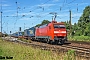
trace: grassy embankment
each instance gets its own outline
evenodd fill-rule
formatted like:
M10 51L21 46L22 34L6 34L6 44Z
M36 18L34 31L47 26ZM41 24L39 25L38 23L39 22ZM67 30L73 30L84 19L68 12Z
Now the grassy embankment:
M10 60L76 60L75 57L74 52L72 50L68 52L66 53L68 54L63 53L57 54L58 53L54 53L51 51L46 51L42 50L35 48L37 49L30 47L32 46L27 46L23 44L16 43L4 41L0 40L0 56L4 57L9 56L14 58ZM77 60L81 60L81 58L79 59L78 57ZM5 60L7 59L2 59Z
M81 41L90 42L90 36L70 36L72 37L68 36L68 40L73 41Z

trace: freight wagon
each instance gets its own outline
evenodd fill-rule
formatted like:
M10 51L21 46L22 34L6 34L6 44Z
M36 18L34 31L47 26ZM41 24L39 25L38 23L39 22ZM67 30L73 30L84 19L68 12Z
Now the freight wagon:
M31 28L24 30L24 35L26 39L34 39L35 37L35 27L31 27Z
M23 36L22 32L21 31L19 32L14 33L10 36L17 38L19 38Z

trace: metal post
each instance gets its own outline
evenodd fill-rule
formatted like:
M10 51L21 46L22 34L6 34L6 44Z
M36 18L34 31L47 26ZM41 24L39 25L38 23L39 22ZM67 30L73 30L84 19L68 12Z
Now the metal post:
M72 26L71 21L71 10L69 11L70 13L70 36L72 31L71 28L71 24Z
M24 24L24 31L25 29L25 22Z
M11 37L11 30L10 32L10 39Z
M1 38L2 36L2 0L1 1Z

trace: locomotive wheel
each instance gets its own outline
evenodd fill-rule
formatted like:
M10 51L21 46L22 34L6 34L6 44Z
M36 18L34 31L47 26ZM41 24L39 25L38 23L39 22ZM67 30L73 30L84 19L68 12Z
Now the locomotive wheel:
M61 44L65 44L63 43L66 41L62 40L60 42Z
M49 45L50 43L50 39L47 39L46 43L47 42Z

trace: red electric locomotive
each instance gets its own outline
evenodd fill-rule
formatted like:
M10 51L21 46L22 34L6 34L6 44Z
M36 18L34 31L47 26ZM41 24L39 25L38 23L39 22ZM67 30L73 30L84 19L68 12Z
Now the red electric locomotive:
M64 44L67 40L67 31L63 22L59 22L53 21L48 24L46 24L36 28L35 34L35 38L40 40L44 40L48 42L46 43L54 43L52 42Z

